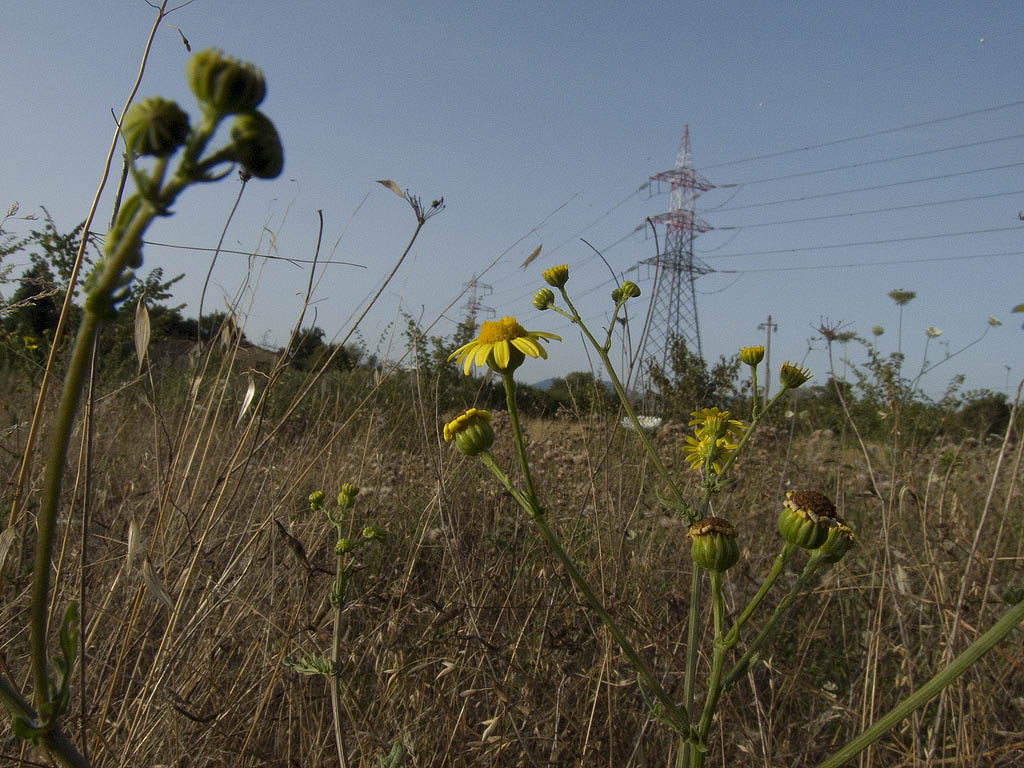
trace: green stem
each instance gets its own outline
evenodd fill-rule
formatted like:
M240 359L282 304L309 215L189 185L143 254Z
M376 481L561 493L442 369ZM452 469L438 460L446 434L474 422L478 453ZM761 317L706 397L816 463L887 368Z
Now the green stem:
M754 656L759 650L778 622L798 595L805 589L811 578L818 568L824 562L819 552L815 551L809 559L800 575L789 592L778 605L769 620L757 635L727 676L722 686L723 690L732 686L745 672ZM732 639L734 645L738 637Z
M543 511L535 501L525 496L513 486L507 474L499 467L491 454L485 451L478 455L481 460L524 509L541 534L548 547L556 556L568 573L574 584L580 591L591 608L600 618L639 676L662 706L668 719L679 734L687 734L689 730L689 718L686 712L678 707L655 677L627 637L607 610L565 549L556 533L546 522Z
M751 417L752 421L758 417L758 387L757 366L751 366L752 378L752 400Z
M1001 619L949 664L885 715L877 720L867 729L817 766L817 768L838 768L851 760L917 709L925 705L990 650L1024 620L1024 599L1007 611Z
M739 639L739 634L743 626L759 605L781 573L797 549L797 545L787 542L775 560L771 569L758 591L741 613L724 639L727 648L733 647Z
M676 502L684 510L690 524L698 519L691 505L679 489L644 432L624 390L608 354L608 350L597 342L583 321L563 288L559 290L572 314L561 313L579 327L600 357L615 391L647 454L663 482L669 487Z
M722 690L720 683L727 647L723 639L724 602L721 583L722 573L718 571L711 571L710 576L712 591L714 631L712 670L708 681L705 703L698 728L701 743L706 745L711 723L717 709ZM705 752L692 748L692 764L697 768L703 765Z
M506 395L506 402L520 465L527 491L527 496L533 506L539 506L526 451L525 442L520 425L515 394L515 384L512 372L506 370L501 374Z
M341 724L341 713L340 670L340 635L342 606L340 596L344 594L346 573L344 566L344 555L338 554L336 563L337 573L335 585L335 592L338 596L338 604L333 606L333 622L331 656L333 673L330 680L332 710L335 739L340 768L347 768L348 765Z
M91 768L90 763L78 750L72 742L57 728L53 727L40 736L40 742L60 764L69 768ZM32 708L4 677L0 676L0 700L14 716L23 718L27 723L38 723L37 714Z

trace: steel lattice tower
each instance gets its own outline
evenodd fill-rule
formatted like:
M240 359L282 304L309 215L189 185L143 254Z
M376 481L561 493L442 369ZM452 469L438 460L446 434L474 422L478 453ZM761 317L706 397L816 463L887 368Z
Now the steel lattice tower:
M688 125L686 124L674 167L650 177L652 182L668 182L670 186L669 211L649 218L653 223L666 225L661 249L657 256L643 261L656 276L649 319L644 337L641 358L645 375L650 362L656 363L664 371L671 371L671 352L674 339L683 340L690 351L702 357L702 352L694 283L697 277L713 270L694 256L694 238L712 227L695 216L695 201L701 193L714 187L711 183L697 175L691 163Z

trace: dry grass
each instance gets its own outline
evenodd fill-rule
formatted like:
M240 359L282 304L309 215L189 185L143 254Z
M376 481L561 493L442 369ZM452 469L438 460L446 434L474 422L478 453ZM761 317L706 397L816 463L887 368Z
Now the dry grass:
M628 666L514 505L478 465L441 444L429 389L396 380L358 408L371 385L341 389L336 380L313 388L286 423L273 420L299 388L280 378L260 411L236 424L249 375L229 357L212 363L195 389L183 372L108 386L96 399L86 538L82 534L85 465L69 466L57 564L60 574L57 607L84 594L86 663L66 725L96 766L336 766L328 688L323 678L298 676L283 659L328 650L331 632L327 592L333 560L330 527L307 507L307 494L322 487L330 498L344 481L360 485L352 533L370 521L390 531L386 547L363 549L344 614L343 677L350 759L357 766L374 766L395 740L404 743L412 766L659 766L671 764L674 741L646 710ZM714 510L738 525L744 557L726 580L728 610L736 613L753 593L779 547L774 520L786 487L811 487L829 491L858 532L858 546L795 609L745 680L724 697L708 765L811 766L938 669L956 623L953 651L962 649L1000 614L999 590L1022 575L1022 504L1010 478L1019 475L1019 445L993 481L999 445L941 446L893 460L885 446L873 447L874 485L858 448L827 432L791 441L783 431L761 434ZM681 692L690 564L683 526L656 503L655 483L636 444L611 418L582 414L574 418L526 423L542 499L571 552L671 691ZM1019 765L1024 755L1024 673L1019 631L952 686L940 717L933 703L862 757L862 766ZM32 529L27 517L6 568L0 622L5 673L24 691L28 677L25 630ZM688 478L680 451L684 429L667 424L655 438L675 475ZM5 495L13 484L23 433L6 430L2 447ZM26 421L29 393L6 390L7 425ZM149 564L127 566L127 536L134 520ZM42 758L23 751L7 729L0 746L4 763ZM275 521L304 546L311 568L296 557ZM968 560L991 485L994 490L972 560ZM513 466L508 440L496 452L508 467ZM768 615L763 609L751 621L751 634ZM499 443L509 435L498 415Z

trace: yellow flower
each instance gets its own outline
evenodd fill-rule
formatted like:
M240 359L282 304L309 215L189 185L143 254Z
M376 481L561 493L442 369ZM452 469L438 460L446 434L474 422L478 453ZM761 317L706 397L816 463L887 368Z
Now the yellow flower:
M808 369L792 364L787 361L781 366L780 373L780 382L785 389L794 389L799 387L808 381L812 376Z
M741 361L751 367L755 367L764 359L765 349L763 345L752 346L744 347L740 349L740 355Z
M462 365L466 375L469 375L471 365L482 366L486 364L499 372L512 371L522 363L526 356L547 358L547 353L538 341L546 339L561 340L559 336L550 333L537 331L526 331L511 317L505 317L499 321L483 321L478 338L455 350L448 358L449 362L457 357L457 364Z
M569 276L568 266L563 264L543 270L542 275L543 279L552 287L561 288L566 284Z
M741 438L745 428L743 422L729 418L730 411L720 411L717 407L713 407L691 412L692 418L688 424L694 427L697 438L709 437L714 440L731 437Z
M716 474L720 474L724 463L729 457L731 452L736 450L738 446L729 442L726 438L713 439L705 435L697 438L688 435L685 439L687 445L683 448L686 455L686 460L692 470L699 470L709 464Z

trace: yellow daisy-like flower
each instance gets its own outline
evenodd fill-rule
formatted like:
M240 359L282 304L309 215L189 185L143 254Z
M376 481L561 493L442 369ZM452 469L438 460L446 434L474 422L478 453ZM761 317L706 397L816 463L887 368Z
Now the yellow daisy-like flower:
M539 341L549 339L561 341L560 337L552 333L526 330L520 326L514 318L507 316L498 321L483 321L477 338L456 350L448 357L449 361L457 358L457 364L462 365L466 375L469 375L471 365L482 366L486 364L499 372L511 371L521 365L526 355L533 357L547 358L547 353Z
M469 455L476 455L489 449L494 442L495 434L489 422L491 417L489 411L473 408L469 408L450 422L444 425L443 436L446 442L455 441L457 448L463 453Z
M741 361L751 367L755 367L763 360L765 353L765 349L763 345L751 346L740 348L740 355Z
M730 419L730 412L720 410L716 407L691 412L692 418L688 424L694 427L698 438L708 437L714 440L730 437L741 438L746 428L742 421Z
M702 436L697 438L688 435L685 439L687 444L684 448L685 458L691 469L697 471L709 464L716 474L720 474L724 464L728 459L732 451L736 450L738 446L729 442L726 438L712 439L708 436Z
M560 288L564 287L568 279L569 275L568 266L564 264L548 268L542 271L542 276L545 281L553 287Z
M808 381L812 376L809 370L801 366L786 361L780 368L780 382L785 389L794 389L799 387Z

